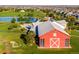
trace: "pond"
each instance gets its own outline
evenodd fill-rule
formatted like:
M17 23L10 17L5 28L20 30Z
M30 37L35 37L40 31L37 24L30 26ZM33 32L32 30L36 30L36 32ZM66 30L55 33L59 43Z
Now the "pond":
M19 23L18 18L19 17L0 17L0 22L11 22L12 18L15 18L17 23L18 21ZM25 22L36 22L37 20L38 19L31 17L33 18L31 18L26 21L22 21Z
M17 23L18 17L0 17L0 22L11 22L12 18L15 18Z

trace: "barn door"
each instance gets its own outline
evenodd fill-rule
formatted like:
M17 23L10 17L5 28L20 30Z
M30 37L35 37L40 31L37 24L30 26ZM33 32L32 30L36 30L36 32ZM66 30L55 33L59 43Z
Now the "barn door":
M59 48L60 46L60 39L58 38L50 38L50 48Z

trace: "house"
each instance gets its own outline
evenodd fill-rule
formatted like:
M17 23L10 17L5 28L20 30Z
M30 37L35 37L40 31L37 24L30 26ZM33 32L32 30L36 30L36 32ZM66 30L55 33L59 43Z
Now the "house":
M64 20L60 20L62 21L58 21L56 22L60 24L61 25L65 27L63 28L67 28L67 24L69 23Z
M70 35L65 31L63 26L54 21L55 22L45 21L47 22L43 22L37 25L35 29L36 29L36 34L39 38L38 43L40 48L70 48L71 47L70 44Z
M24 12L26 11L22 9L21 11L20 9L20 12Z
M72 16L73 12L71 11L67 13L66 16Z

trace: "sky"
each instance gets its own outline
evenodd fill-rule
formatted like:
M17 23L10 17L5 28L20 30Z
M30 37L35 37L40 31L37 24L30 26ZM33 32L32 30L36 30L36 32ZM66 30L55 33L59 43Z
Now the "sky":
M78 5L79 3L79 1L77 0L0 0L0 5Z

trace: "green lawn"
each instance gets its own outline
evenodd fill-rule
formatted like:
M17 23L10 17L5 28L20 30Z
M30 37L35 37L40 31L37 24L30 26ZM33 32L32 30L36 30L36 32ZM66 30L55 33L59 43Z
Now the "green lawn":
M48 49L40 49L36 47L38 46L35 45L31 46L25 45L19 37L20 37L21 32L19 31L16 32L8 31L8 29L7 29L10 24L11 23L0 23L0 53L2 53L7 50L11 51L11 53L22 54L70 54L75 53L73 54L78 53L79 53L79 37L74 36L71 35L77 35L78 36L79 34L79 32L73 31L70 32L71 36L71 47L73 48L64 48L54 49L56 48ZM16 48L12 48L9 44L10 41L15 41L20 45L22 45L20 47ZM7 46L4 44L6 41ZM7 47L8 45L8 49ZM4 31L1 31L2 30ZM4 43L4 41L5 41L5 42Z
M6 11L8 12L3 11L5 12L0 12L0 17L2 17L13 16L24 15L28 13L26 12L18 12Z

